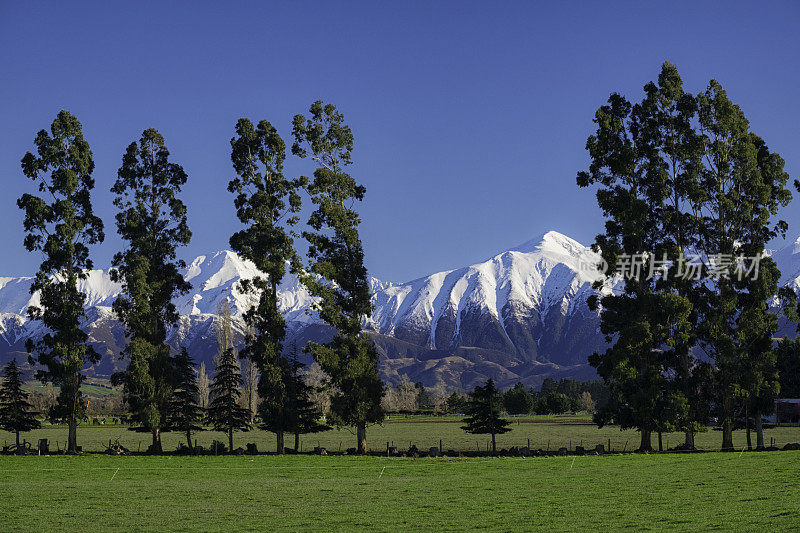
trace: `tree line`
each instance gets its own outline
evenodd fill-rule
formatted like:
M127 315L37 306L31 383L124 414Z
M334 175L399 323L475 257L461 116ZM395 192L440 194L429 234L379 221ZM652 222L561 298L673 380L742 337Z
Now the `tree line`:
M335 330L332 341L304 346L325 373L323 386L330 390L330 418L335 425L355 427L358 452L366 452L366 426L383 420L383 386L377 370L378 354L369 337L361 333L361 323L372 311L356 206L367 192L347 171L352 162L353 134L335 106L318 101L293 118L291 154L310 163L311 176L285 177L283 167L288 148L270 121L238 120L230 144L234 176L227 184L241 228L229 238L233 250L256 266L260 275L240 282L240 290L255 297L256 304L242 312L247 331L240 357L255 369L262 427L278 436L278 452L283 452L283 434L316 431L318 414L310 397L312 390L301 380L297 353L285 349L286 324L280 313L277 288L288 270L295 273L316 301L314 311ZM125 246L113 256L111 278L123 287L112 308L125 327L127 368L111 377L114 384L120 385L139 429L152 434L151 452L161 452L161 431L184 431L191 446L191 432L204 422L229 434L252 427L253 418L239 403L242 376L230 335L220 354L210 388L210 403L205 409L196 403L199 391L193 358L185 349L174 354L165 339L179 318L173 300L192 288L179 272L185 265L176 252L192 238L180 193L189 176L170 156L164 137L151 127L127 147L113 186L116 229ZM77 452L77 425L85 407L80 388L85 364L100 360L82 328L86 296L77 285L92 267L91 247L104 241L104 222L92 212L91 192L95 188L93 155L76 116L62 110L48 129L39 131L34 141L36 151L26 153L21 164L24 175L35 183L37 192L22 194L17 203L24 212L25 248L43 257L30 291L41 296L28 310L29 319L41 321L45 334L26 342L30 364L37 366L36 377L58 387L57 415L68 422L68 452ZM304 195L314 207L301 234L295 232ZM301 258L293 246L300 235L309 245L306 259Z
M616 92L595 113L596 130L586 142L591 164L577 175L578 186L595 188L597 201L605 217L604 231L597 236L594 247L611 271L594 285L601 294L590 297L589 306L601 311L601 328L610 347L588 359L611 389L608 403L594 416L599 425L614 423L641 431L640 451L652 450L651 434L677 430L685 433L684 449L694 450L694 434L715 417L722 429L722 450L733 450L732 431L738 423L746 427L749 447L751 426L755 428L758 449L764 448L762 416L771 412L777 394L798 395L797 387L788 384L798 368L798 342L785 339L775 345L779 314L797 322L796 296L789 288L777 286L781 274L766 249L767 242L786 233L788 224L776 218L792 197L783 160L756 134L740 108L732 102L719 82L711 79L706 89L695 94L685 91L677 67L665 61L657 80L645 85L643 98L635 103ZM612 270L637 258L657 273L623 276Z

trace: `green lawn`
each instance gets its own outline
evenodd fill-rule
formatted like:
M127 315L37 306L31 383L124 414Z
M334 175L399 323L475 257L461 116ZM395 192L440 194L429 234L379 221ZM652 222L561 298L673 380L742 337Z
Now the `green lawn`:
M578 444L591 449L598 444L608 445L609 438L614 451L631 450L638 447L639 435L635 430L621 431L616 427L596 428L588 416L538 416L514 419L511 432L497 437L498 447L525 446L530 438L531 447L554 450L562 446L572 449ZM444 450L468 451L485 450L489 437L482 435L470 435L461 430L462 423L458 417L412 418L389 419L381 426L371 426L367 432L369 448L376 451L385 450L387 440L405 451L413 443L421 450L438 445L441 439ZM145 450L150 442L149 434L132 432L125 427L92 426L83 424L78 428L78 442L87 451L102 451L109 440L118 440L132 451ZM319 444L334 452L355 446L355 437L351 431L344 429L301 437L302 449L308 451ZM235 434L235 446L243 446L248 442L256 442L260 451L275 451L275 435L259 430ZM53 450L57 449L56 442L63 449L67 434L67 426L49 426L23 435L29 442L37 442L39 438L49 438ZM800 427L780 427L765 431L766 444L772 438L781 446L789 442L800 442ZM696 447L706 450L718 450L721 445L721 432L710 430L696 435ZM221 433L206 431L196 434L198 444L208 447L214 439L227 442L227 438ZM177 433L164 433L163 446L165 451L175 450L184 437ZM674 447L683 441L682 434L664 434L664 445ZM734 444L738 450L746 445L745 431L739 430L734 433ZM0 443L13 443L14 435L0 431ZM293 446L293 438L286 438L286 446ZM653 446L657 448L657 439L653 436Z
M537 528L579 531L588 529L791 530L800 525L800 452L677 454L531 458L421 459L337 456L125 457L94 456L0 457L1 530L221 530L374 529L399 531L409 529L459 530L482 528L513 530Z

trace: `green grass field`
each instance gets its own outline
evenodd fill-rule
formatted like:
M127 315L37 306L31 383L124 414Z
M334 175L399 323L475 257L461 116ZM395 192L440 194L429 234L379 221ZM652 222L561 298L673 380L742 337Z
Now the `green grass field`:
M758 452L656 455L626 455L536 458L417 459L341 456L110 457L103 456L0 457L1 531L83 530L293 530L302 529L457 530L487 528L502 530L544 529L570 531L614 528L704 530L792 530L800 526L800 452Z
M573 449L577 444L591 449L598 444L608 445L608 439L615 451L636 449L639 443L639 433L633 430L621 431L616 427L597 428L588 416L536 416L513 419L512 431L497 437L498 448L527 445L529 438L532 448L556 450L561 446ZM371 426L367 432L369 448L375 451L385 450L387 441L404 450L414 443L421 451L438 445L441 439L444 450L469 451L486 450L489 437L482 435L470 435L461 430L462 424L459 417L439 417L425 418L391 418L382 425ZM146 450L150 442L149 434L132 432L123 426L93 426L84 424L78 428L78 442L85 451L103 451L109 440L117 441L133 451ZM341 429L301 437L302 450L308 451L319 444L330 451L337 452L355 446L355 438L351 430ZM23 438L35 443L41 438L48 438L52 449L63 448L67 435L66 426L47 426L41 429L24 434ZM243 446L248 442L255 442L260 451L274 451L276 444L275 435L261 430L235 434L235 446ZM772 438L780 446L789 442L800 442L800 427L779 427L765 431L766 444ZM696 435L696 444L699 449L711 451L718 450L721 445L721 432L710 429ZM205 431L195 434L198 444L208 447L214 439L227 442L227 438L221 433ZM162 435L164 451L173 451L184 438L182 434L170 432ZM673 447L683 442L683 434L664 434L664 446ZM745 431L737 430L734 434L734 444L738 450L746 445ZM0 431L0 443L13 443L14 435ZM286 438L286 446L293 446L293 438ZM657 448L657 439L653 436L653 446ZM755 446L755 434L751 437Z

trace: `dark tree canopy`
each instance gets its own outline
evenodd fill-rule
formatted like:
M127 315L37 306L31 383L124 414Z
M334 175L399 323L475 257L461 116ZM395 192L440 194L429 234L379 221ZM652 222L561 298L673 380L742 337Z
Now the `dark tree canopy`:
M80 327L84 314L85 294L79 290L78 281L84 279L92 264L89 254L89 246L104 241L103 222L93 213L90 194L94 186L92 153L83 136L81 123L67 111L60 111L49 131L41 130L35 138L36 154L27 152L21 162L23 173L36 183L41 196L25 193L16 202L24 212L25 246L29 252L42 252L43 260L31 286L31 292L40 292L40 304L28 308L29 319L41 321L46 333L37 340L29 339L26 343L31 363L40 365L35 377L60 387L58 412L67 419L69 427L68 452L77 452L77 421L82 412L80 385L83 378L81 371L87 362L96 363L101 356L87 343L88 336Z
M353 136L342 115L334 106L317 101L310 108L308 118L298 115L294 117L293 126L294 143L291 152L302 158L311 157L317 165L308 187L315 208L308 221L311 230L302 233L309 244L310 269L301 279L311 293L320 299L316 309L323 320L337 330L333 340L327 344L309 343L308 349L336 386L331 402L331 414L337 424L356 427L358 451L363 454L366 450L366 425L383 421L384 414L380 404L383 393L383 385L378 372L378 353L369 337L361 333L362 320L372 312L367 272L364 263L364 252L358 230L361 220L352 205L364 198L365 188L345 171L352 161Z
M187 292L192 287L183 277L180 271L186 264L176 258L176 249L189 243L191 235L187 222L186 207L177 195L188 178L181 166L169 161L169 152L160 133L153 129L146 129L138 142L131 143L127 149L115 183L111 190L115 195L114 204L119 211L116 216L117 231L129 247L113 256L112 280L121 282L123 291L114 304L114 311L125 325L128 343L123 353L130 361L128 368L114 379L124 384L126 398L137 419L145 429L152 432L154 452L161 450L160 431L164 425L172 392L170 347L166 342L167 333L179 317L172 299Z
M20 444L20 432L26 432L40 427L40 423L36 418L36 413L32 410L33 406L28 401L29 394L23 390L23 384L16 359L12 359L5 368L4 379L0 388L0 429L15 433L17 448Z

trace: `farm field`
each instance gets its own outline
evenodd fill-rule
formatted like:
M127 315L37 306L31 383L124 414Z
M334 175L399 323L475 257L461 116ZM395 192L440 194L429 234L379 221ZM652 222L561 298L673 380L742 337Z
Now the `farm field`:
M639 446L639 434L634 430L620 431L618 427L596 428L588 415L565 415L561 416L536 416L513 418L512 432L497 436L498 449L527 445L529 438L531 448L557 450L560 446L572 449L578 444L588 449L600 444L607 446L610 438L613 451L632 450ZM489 436L467 434L460 428L463 424L459 416L391 418L380 425L370 426L367 431L368 446L371 451L385 451L387 441L403 451L413 444L423 451L442 442L443 449L467 452L486 451ZM82 424L78 429L78 443L87 452L104 451L109 441L117 441L134 452L146 450L151 441L150 434L130 431L127 426L98 426ZM333 453L355 446L355 435L347 429L335 430L301 437L301 450L307 451L321 445ZM234 434L234 445L243 447L248 442L256 443L260 452L275 452L276 436L261 429ZM63 449L67 434L66 426L48 426L23 434L22 438L34 443L40 438L49 438L51 450ZM778 447L790 442L800 442L800 427L782 427L765 430L765 441L769 446L771 437ZM700 450L717 451L721 444L721 433L712 429L696 434L696 445ZM227 443L227 436L218 432L205 431L194 434L198 444L208 448L214 439ZM176 431L162 434L164 452L174 451L186 438ZM671 433L663 436L664 447L675 447L683 442L683 434ZM738 429L734 434L734 445L738 450L746 445L746 432ZM13 444L14 434L0 431L0 443ZM285 444L291 448L294 443L293 436L287 436ZM657 437L653 435L653 445L657 450ZM755 447L755 433L751 440Z
M528 458L417 459L343 456L222 456L218 457L6 456L0 457L0 490L4 496L0 512L1 530L256 530L339 529L395 530L530 529L534 527L569 531L614 528L705 530L711 529L740 530L749 529L790 530L800 525L800 452L783 452L634 455Z

